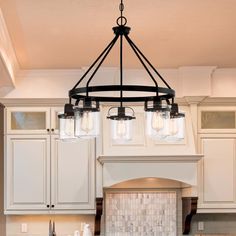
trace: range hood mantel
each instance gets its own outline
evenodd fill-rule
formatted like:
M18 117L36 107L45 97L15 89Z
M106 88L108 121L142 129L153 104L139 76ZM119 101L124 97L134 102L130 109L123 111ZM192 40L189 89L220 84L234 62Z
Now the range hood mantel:
M195 154L187 155L165 155L129 156L115 156L103 155L97 158L102 166L103 187L108 188L120 183L131 180L146 178L159 178L173 180L182 182L184 185L196 188L197 184L197 171L198 161L204 156L200 154Z

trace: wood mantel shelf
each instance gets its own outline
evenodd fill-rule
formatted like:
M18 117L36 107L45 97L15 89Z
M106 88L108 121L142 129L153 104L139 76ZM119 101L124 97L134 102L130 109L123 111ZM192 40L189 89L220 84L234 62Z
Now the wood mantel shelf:
M109 163L154 163L162 162L166 163L171 162L171 163L176 162L182 162L187 163L198 162L203 156L203 154L195 154L191 155L168 155L142 156L111 156L103 155L98 157L98 161L102 164Z

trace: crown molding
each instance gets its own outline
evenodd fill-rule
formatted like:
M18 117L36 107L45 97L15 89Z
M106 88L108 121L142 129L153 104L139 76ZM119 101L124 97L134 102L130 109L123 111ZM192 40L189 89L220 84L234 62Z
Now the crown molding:
M206 96L186 96L184 97L186 101L189 105L197 104L196 105L201 103L202 102L206 99Z
M236 104L236 97L208 97L203 100L203 101L199 103L202 106L235 106Z
M65 103L69 102L68 101L68 98L8 98L0 98L0 104L2 104L7 107L26 106L42 106L40 107L47 106L59 106L63 107Z
M2 95L6 94L15 87L15 79L16 75L19 70L19 66L11 40L10 36L8 32L6 24L1 9L0 10L0 77L1 75L0 87L4 88L3 90L2 88L0 95Z

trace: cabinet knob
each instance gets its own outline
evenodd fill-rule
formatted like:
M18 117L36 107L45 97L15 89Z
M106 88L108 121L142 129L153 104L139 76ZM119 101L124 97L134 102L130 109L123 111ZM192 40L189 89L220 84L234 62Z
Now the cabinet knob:
M47 132L51 131L49 130L51 129L47 129Z
M53 208L56 206L52 205L50 206Z
M51 131L54 132L54 128L52 128Z
M51 205L47 205L47 208L51 207L49 206Z

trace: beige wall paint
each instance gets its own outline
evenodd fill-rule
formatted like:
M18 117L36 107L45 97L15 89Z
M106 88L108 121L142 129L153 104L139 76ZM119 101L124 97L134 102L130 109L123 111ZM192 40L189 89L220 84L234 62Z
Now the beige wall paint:
M87 223L91 225L92 230L94 230L94 216L90 215L83 216L81 215L51 215L36 216L7 216L7 236L21 236L19 235L26 236L48 236L49 228L49 220L55 221L56 229L57 236L64 236L73 235L75 230L81 230L81 223ZM28 229L28 233L21 233L21 223L27 223Z
M197 234L199 236L209 236L207 235L216 236L221 235L221 236L225 235L230 236L236 235L236 214L198 214L193 217L192 222L192 226L191 233L190 233L192 236ZM203 220L204 224L204 230L199 232L198 227L198 222Z

